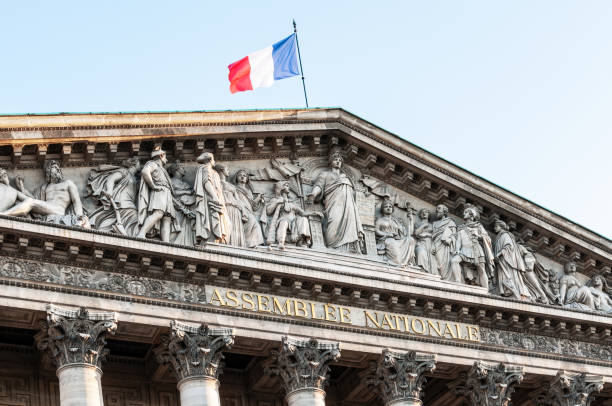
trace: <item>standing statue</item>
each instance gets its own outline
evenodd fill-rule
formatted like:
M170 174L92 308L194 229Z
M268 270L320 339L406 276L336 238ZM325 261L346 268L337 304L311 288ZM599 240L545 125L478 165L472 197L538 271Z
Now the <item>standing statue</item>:
M492 248L491 240L487 232L483 226L479 221L479 215L477 209L470 206L465 209L463 215L466 222L458 227L454 253L451 259L452 274L460 275L465 281L471 284L477 284L484 288L489 288L489 280L494 278L494 259ZM474 268L478 274L474 276Z
M213 167L219 175L227 213L231 228L228 243L235 246L242 247L246 247L246 240L244 232L243 223L247 221L247 216L243 214L242 207L239 203L237 188L231 183L226 180L229 178L229 171L226 165L221 164L217 164Z
M379 255L383 255L389 262L403 266L410 264L414 264L414 258L416 241L411 237L412 231L412 221L407 228L404 223L398 218L393 216L394 208L393 202L388 199L384 199L381 205L381 215L376 219L375 226L375 232L377 239L377 250Z
M191 246L195 245L195 213L192 211L195 204L195 197L194 192L190 185L183 180L185 174L185 170L178 160L168 166L167 171L171 178L171 183L173 190L173 199L175 207L175 213L179 227L178 231L171 233L171 241L176 244Z
M565 275L560 278L560 303L565 307L589 311L596 310L593 293L589 287L582 284L576 277L576 264L573 262L567 262L564 267L564 271Z
M418 213L418 218L419 220L415 227L414 234L416 241L415 256L416 254L416 264L421 267L427 272L432 274L439 275L439 269L436 258L432 238L434 229L432 224L429 221L430 212L426 209L421 209Z
M144 166L141 171L141 179L139 191L138 208L138 220L141 227L137 238L146 238L151 231L159 232L161 240L165 242L169 242L171 233L179 231L180 225L175 210L173 197L174 193L170 177L164 166L167 162L166 154L160 147L156 147L151 154L151 159Z
M612 314L612 299L610 296L610 290L607 283L603 277L599 275L595 275L588 281L587 286L589 287L594 300L594 305L595 309L603 313Z
M141 167L138 158L130 158L122 161L121 166L109 165L102 165L91 170L88 177L87 185L90 195L97 199L100 205L90 216L90 221L94 228L101 231L112 232L128 236L135 236L138 231L138 211L136 205L137 190L138 180L136 176Z
M316 198L321 195L323 203L325 219L324 234L327 247L352 252L361 252L360 241L364 241L364 233L355 201L353 185L347 176L341 172L343 157L339 151L334 151L329 156L330 169L319 174L314 183L314 187L308 196L308 203L313 203Z
M494 245L494 253L497 264L497 277L498 291L501 296L512 297L516 299L523 300L530 299L530 295L523 278L526 273L522 255L513 235L509 231L507 224L500 220L495 221L494 230L497 235Z
M284 249L285 244L287 240L287 233L289 233L289 237L288 241L302 247L311 245L311 236L309 224L307 216L316 216L323 217L323 213L317 212L306 211L289 200L290 185L288 181L281 180L275 183L275 197L270 200L266 205L264 209L264 213L271 218L266 222L268 227L267 232L267 243L269 246L276 241L280 249Z
M261 206L264 202L263 195L254 193L251 185L248 173L244 169L240 169L235 173L236 197L242 210L242 214L247 219L242 224L245 239L246 247L255 247L261 245L265 242L260 221L255 213Z
M451 259L455 251L455 247L457 228L455 221L448 216L449 211L447 206L441 204L436 207L437 220L433 224L433 232L432 236L433 244L433 251L440 274L443 280L447 280L455 282L463 282L461 270L456 274L453 273L453 268L451 265Z
M194 187L196 195L196 239L199 244L203 244L211 238L217 243L227 244L230 238L230 234L232 226L228 218L221 182L219 175L214 168L215 162L213 154L208 152L204 152L197 158L197 162L200 163L196 175Z
M13 199L13 203L20 202L3 210L0 214L12 216L23 216L32 215L41 217L43 221L55 223L90 228L90 222L84 214L77 187L73 181L64 179L59 163L53 159L44 164L45 182L35 195L25 189L23 179L16 177L17 193L15 200L13 193L8 189L9 193L8 197L3 199L3 206L7 206Z

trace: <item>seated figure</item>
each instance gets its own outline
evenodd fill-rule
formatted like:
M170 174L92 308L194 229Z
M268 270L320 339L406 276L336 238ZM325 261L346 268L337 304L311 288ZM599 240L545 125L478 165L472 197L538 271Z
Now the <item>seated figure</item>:
M379 255L383 255L389 262L403 266L415 263L415 250L416 242L411 236L411 227L406 228L402 221L392 215L394 211L394 204L386 198L381 205L381 216L376 219L375 226L375 231L377 239L377 250Z
M323 213L304 210L289 200L289 182L282 180L275 183L275 197L270 200L266 205L262 214L272 218L264 219L267 226L267 239L266 241L269 246L275 242L277 242L280 249L284 249L288 234L289 233L288 241L294 243L298 246L311 246L311 235L307 216L316 216L323 217Z
M595 309L603 313L612 314L612 299L609 293L610 291L607 283L603 277L599 275L594 275L591 279L587 284L590 290L593 297Z
M589 287L582 284L575 276L576 270L576 264L573 262L569 262L565 264L564 269L565 275L560 278L560 301L563 306L576 309L593 311L596 310L593 293Z

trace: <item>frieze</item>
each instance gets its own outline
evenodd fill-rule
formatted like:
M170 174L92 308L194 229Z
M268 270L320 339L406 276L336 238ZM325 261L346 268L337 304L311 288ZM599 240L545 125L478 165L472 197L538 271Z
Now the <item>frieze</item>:
M494 330L486 327L480 327L480 336L482 344L490 344L499 346L546 353L593 359L597 359L603 361L612 361L612 346L585 342L563 338L548 336L543 336L521 332L511 331Z
M63 265L2 257L0 261L0 276L5 277L23 279L31 281L57 284L82 288L101 290L123 294L152 298L174 300L188 303L201 304L206 303L206 296L203 286L172 281L160 280L139 276L92 270Z

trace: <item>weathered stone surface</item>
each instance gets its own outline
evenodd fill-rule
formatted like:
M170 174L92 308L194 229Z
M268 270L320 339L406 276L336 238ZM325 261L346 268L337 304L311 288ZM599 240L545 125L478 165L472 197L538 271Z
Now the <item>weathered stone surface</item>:
M100 368L102 362L108 354L108 350L105 348L107 335L113 335L117 328L116 317L115 313L107 312L91 312L83 307L76 310L60 308L52 305L47 305L47 321L42 321L41 330L35 337L39 350L48 350L53 360L58 368L73 364L85 364L95 367Z
M295 391L302 389L309 389L324 390L329 374L329 363L337 360L340 356L340 349L338 343L321 343L315 339L311 339L307 341L293 339L286 336L282 338L281 347L279 351L274 351L272 355L272 362L266 369L266 373L272 375L279 375L286 394L288 395Z
M155 349L157 361L161 364L171 364L179 381L184 379L197 377L201 378L205 377L217 379L221 373L223 356L222 351L230 349L234 342L233 329L211 329L207 326L203 325L195 327L181 323L174 320L171 324L172 331L169 337L164 337L161 344Z
M549 382L545 383L541 389L536 391L531 394L535 404L539 406L589 406L593 399L592 393L601 391L603 387L603 380L601 376L588 375L583 373L579 374L571 374L564 371L559 371L556 376Z
M451 389L454 393L465 397L471 406L509 406L515 383L520 383L523 378L523 368L515 366L508 366L502 363L494 365L476 361L468 373L463 373L457 380L450 384Z

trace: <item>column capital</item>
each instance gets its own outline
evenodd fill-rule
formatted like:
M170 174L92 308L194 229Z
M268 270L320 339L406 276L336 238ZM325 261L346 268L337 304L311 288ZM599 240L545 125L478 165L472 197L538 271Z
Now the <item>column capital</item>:
M531 394L535 404L539 406L589 406L594 398L590 395L594 392L599 392L603 387L603 376L588 375L584 373L571 374L562 370L549 382L545 383L542 388L536 391Z
M95 367L100 368L102 362L108 354L108 349L105 348L107 335L114 335L117 328L116 314L112 312L92 312L83 307L76 309L67 309L48 304L46 320L41 321L41 329L35 336L38 349L49 352L58 369L71 364L84 364Z
M387 348L383 350L381 356L376 364L372 365L370 372L366 379L367 385L375 387L385 404L400 401L411 401L417 404L421 404L422 388L426 380L424 374L435 370L436 357L432 354L420 353L413 351L405 353L394 352Z
M522 381L523 377L523 368L518 366L509 366L502 363L498 364L490 364L480 361L476 361L468 373L462 373L459 379L450 384L450 388L455 394L463 396L468 400L471 406L506 406L510 405L511 396L514 391L514 384Z
M181 323L177 321L171 321L171 334L162 338L162 342L154 351L158 362L162 364L171 364L177 376L179 382L188 378L201 377L217 379L222 372L223 350L229 350L234 342L234 333L232 329L222 328L213 330L206 325L193 326Z
M329 363L336 360L340 357L340 347L339 343L320 343L316 339L312 338L308 340L299 340L285 336L282 338L280 350L272 352L272 364L265 368L266 373L270 375L279 375L287 395L297 390L304 389L310 389L323 390L329 376Z

